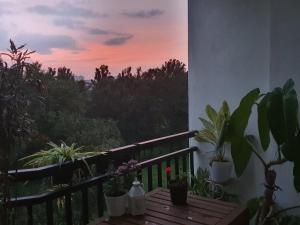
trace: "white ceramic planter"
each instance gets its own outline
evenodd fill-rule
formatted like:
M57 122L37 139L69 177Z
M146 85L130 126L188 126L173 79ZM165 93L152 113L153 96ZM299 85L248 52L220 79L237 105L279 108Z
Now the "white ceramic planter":
M223 162L213 161L211 168L211 178L214 182L219 183L224 183L228 181L231 177L232 169L233 165L231 161L225 162Z
M116 217L124 215L126 211L127 203L127 193L123 194L125 195L115 197L107 196L105 193L105 199L107 210L108 215L112 217Z

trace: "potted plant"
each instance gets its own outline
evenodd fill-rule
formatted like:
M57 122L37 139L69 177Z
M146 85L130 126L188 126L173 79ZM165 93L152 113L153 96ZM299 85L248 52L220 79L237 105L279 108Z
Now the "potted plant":
M124 163L118 167L115 172L112 165L110 169L111 176L110 180L106 183L104 196L105 198L106 206L108 215L112 217L122 216L126 211L128 199L127 192L130 188L134 179L135 175L133 172L138 168L137 160L131 160Z
M289 223L291 218L287 218L285 215L288 211L300 208L300 205L292 206L287 208L281 209L276 205L275 198L276 191L280 189L277 179L276 167L290 162L293 167L292 171L286 170L286 175L292 175L294 180L294 188L299 194L300 190L300 139L299 106L294 81L290 79L282 87L278 87L266 93L262 93L260 89L256 88L247 93L242 99L239 105L232 115L230 121L229 133L228 137L231 143L231 152L237 176L241 176L245 170L250 160L251 154L255 156L261 164L263 168L261 172L264 176L264 185L265 189L262 196L257 198L251 199L248 203L249 212L251 216L255 216L255 225L286 224L299 224L299 219L293 223ZM247 135L246 130L253 108L257 108L257 120L259 137L259 141L252 135ZM273 137L276 147L277 153L273 159L269 161L262 156L261 152L266 151L274 145L270 144Z
M69 146L66 143L62 142L60 146L52 142L49 142L50 149L46 150L42 150L38 152L28 156L19 160L24 161L28 161L23 165L26 167L40 167L55 164L61 165L66 162L70 161L74 163L74 161L82 158L85 166L81 169L86 172L87 171L91 173L88 165L84 159L86 157L93 156L101 153L95 152L82 152L82 147L77 147L75 143L74 143ZM53 184L65 184L69 183L72 179L73 173L73 169L71 166L66 168L62 171L56 174L53 178Z
M168 185L170 190L170 194L171 200L174 205L186 205L188 186L188 180L186 175L184 174L174 177L176 178L170 180ZM170 175L172 171L171 167L167 167L166 170L165 169L167 175Z
M205 142L213 145L214 149L214 155L210 161L211 171L211 177L214 182L219 183L223 183L229 180L231 176L232 168L232 163L225 155L227 146L225 142L226 142L226 136L227 136L230 117L230 110L227 102L224 101L218 113L214 108L209 105L206 106L206 112L208 120L201 117L199 119L203 125L203 128L195 135L195 140L201 143Z

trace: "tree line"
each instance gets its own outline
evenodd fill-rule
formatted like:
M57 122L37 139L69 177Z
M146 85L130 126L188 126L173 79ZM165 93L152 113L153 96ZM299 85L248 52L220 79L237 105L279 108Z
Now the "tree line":
M130 66L117 74L111 74L107 65L102 65L95 69L95 76L91 81L77 80L70 68L65 67L42 70L42 63L36 62L27 64L24 70L24 77L34 85L27 85L27 90L33 98L29 106L30 120L33 124L30 134L29 141L15 143L9 155L10 167L17 167L19 158L33 153L44 148L49 141L57 143L63 141L68 144L75 143L89 150L99 151L123 145L184 131L188 129L187 112L188 108L187 71L186 66L178 60L172 59L164 63L161 67L153 68L143 71L140 67L134 71ZM2 57L0 64L0 69L4 70L6 63ZM39 90L35 84L39 81Z

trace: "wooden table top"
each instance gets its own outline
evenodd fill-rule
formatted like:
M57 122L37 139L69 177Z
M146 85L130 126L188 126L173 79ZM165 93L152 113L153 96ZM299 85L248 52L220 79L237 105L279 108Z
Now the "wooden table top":
M177 206L173 205L170 199L170 195L167 189L158 188L146 194L146 214L143 216L135 216L125 215L117 218L113 218L104 221L97 225L175 225L249 225L248 213L246 209L235 204L205 198L193 195L188 195L187 205L183 206Z

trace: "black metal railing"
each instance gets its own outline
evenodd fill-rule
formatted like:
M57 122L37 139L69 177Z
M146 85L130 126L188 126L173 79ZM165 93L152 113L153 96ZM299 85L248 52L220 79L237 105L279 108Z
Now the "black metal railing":
M64 219L65 224L70 225L76 224L73 220L72 199L72 194L77 193L81 193L81 216L79 224L86 224L90 221L89 194L89 189L96 186L96 191L97 213L99 217L103 216L104 208L103 184L112 176L107 171L107 161L112 160L120 164L129 159L139 159L138 163L139 177L145 185L146 191L151 191L153 188L166 186L167 181L170 180L170 175L163 174L163 167L171 166L174 171L173 176L179 174L181 168L183 172L188 172L194 175L193 152L199 148L195 147L188 147L188 139L195 136L195 131L185 132L152 140L126 146L110 150L105 155L101 155L85 158L85 161L90 165L94 165L97 169L96 175L74 184L62 187L57 190L45 192L45 193L26 196L12 196L6 207L12 210L18 208L26 208L26 221L28 225L36 224L34 220L34 212L33 208L37 205L44 207L44 213L47 225L51 225L55 224L54 211L54 201L60 198L64 198ZM32 169L26 169L9 171L9 175L13 178L13 183L34 181L44 179L47 177L54 177L56 173L61 173L66 170L80 168L84 162L82 160L78 160L73 163L68 162L61 165L54 165ZM167 152L161 152L161 149L155 152L154 149L167 144L169 144ZM155 154L149 154L145 156L146 152L150 152Z

